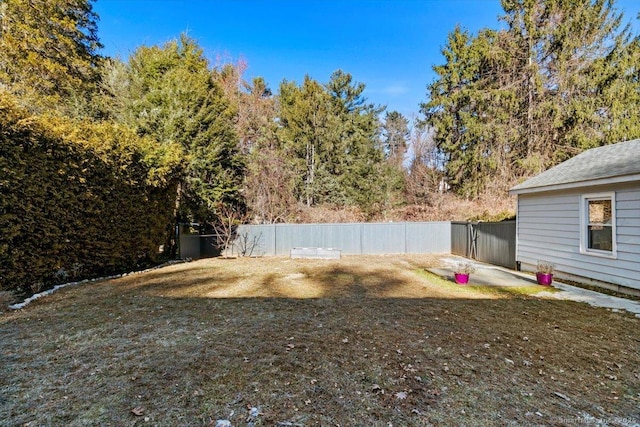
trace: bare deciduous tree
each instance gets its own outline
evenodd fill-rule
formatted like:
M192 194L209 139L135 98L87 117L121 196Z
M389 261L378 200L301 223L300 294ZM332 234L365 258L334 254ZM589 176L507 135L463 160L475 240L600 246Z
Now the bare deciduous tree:
M246 215L242 209L231 204L224 204L220 203L215 210L215 222L213 226L216 238L216 245L221 251L223 256L228 256L233 255L233 243L237 236L237 230L239 226L246 222Z
M406 198L408 203L413 204L421 204L428 203L434 193L439 192L441 187L440 184L443 177L443 160L440 152L437 148L429 130L420 126L415 126L412 131L410 141L410 151L409 166L407 171L406 184Z
M293 172L287 165L285 160L279 150L264 147L260 152L254 152L249 163L245 181L244 192L247 203L251 210L253 222L262 223L273 223L284 222L290 219L295 215L297 204L294 194L294 188L295 184Z
M264 254L257 252L259 248L262 241L262 233L257 235L253 234L246 230L242 230L237 232L236 240L235 241L234 246L237 251L238 255L242 257L247 256L249 257L254 256L260 256Z

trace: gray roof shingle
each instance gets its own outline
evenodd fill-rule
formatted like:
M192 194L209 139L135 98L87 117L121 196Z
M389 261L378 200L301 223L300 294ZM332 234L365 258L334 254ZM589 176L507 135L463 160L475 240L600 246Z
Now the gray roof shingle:
M630 175L640 174L640 139L632 140L590 149L515 186L510 191L515 192L542 187L546 187L604 179Z

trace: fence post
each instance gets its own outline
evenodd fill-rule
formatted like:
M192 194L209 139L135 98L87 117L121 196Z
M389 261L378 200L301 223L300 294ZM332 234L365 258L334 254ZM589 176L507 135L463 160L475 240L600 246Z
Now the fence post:
M275 222L273 225L273 256L277 256L277 229L278 231L277 225Z

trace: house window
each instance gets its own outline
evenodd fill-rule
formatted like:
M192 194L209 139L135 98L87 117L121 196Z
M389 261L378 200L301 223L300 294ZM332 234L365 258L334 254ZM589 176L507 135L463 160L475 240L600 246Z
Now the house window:
M615 193L603 193L601 194L582 195L581 208L581 252L596 255L616 257Z

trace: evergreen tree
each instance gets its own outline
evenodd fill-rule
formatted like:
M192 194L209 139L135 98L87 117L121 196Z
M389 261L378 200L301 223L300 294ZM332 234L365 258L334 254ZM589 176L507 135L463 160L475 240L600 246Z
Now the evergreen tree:
M640 127L632 112L636 111L639 91L638 74L638 38L631 38L629 26L621 27L622 15L615 12L613 0L558 1L554 0L504 0L506 30L482 30L475 37L457 27L451 34L443 51L447 63L433 68L439 77L428 88L430 100L422 105L426 123L434 129L436 145L446 155L446 172L451 182L460 194L473 198L488 189L502 192L520 178L537 173L587 148L640 136Z
M333 164L336 169L332 171L337 178L339 186L346 198L348 204L359 206L365 213L370 214L380 209L380 204L384 202L386 191L389 187L385 181L387 177L384 172L384 158L379 137L380 129L379 115L383 109L370 104L363 95L365 87L363 83L354 82L351 75L339 70L333 73L326 87L331 98L332 110L337 126L333 129L337 154Z
M503 4L506 14L502 19L508 24L508 33L515 41L513 45L518 52L525 53L526 63L520 67L525 80L521 82L523 104L522 125L526 150L521 150L521 156L538 158L538 164L533 164L526 172L537 172L589 148L616 141L606 140L611 129L610 124L621 113L604 94L614 86L617 92L622 91L628 93L637 92L637 88L627 78L631 70L629 61L625 61L634 49L629 25L622 27L622 14L616 12L613 0L584 0L571 2L504 0ZM633 109L633 102L626 102L624 110Z
M500 118L508 118L508 112L516 110L517 99L512 90L501 90L500 81L486 78L493 75L493 69L503 67L500 63L505 57L501 52L490 53L491 47L496 50L497 33L489 30L482 31L475 39L466 31L456 28L449 36L447 45L442 51L448 63L434 68L439 77L430 87L430 101L421 107L426 116L426 122L434 131L434 138L436 145L445 155L446 172L450 181L457 189L459 193L468 197L478 196L483 190L487 177L493 175L498 164L505 165L510 163L500 161L499 156L508 151L493 148L502 142L496 136L507 133L505 140L510 141L508 123L500 123Z
M385 113L385 120L381 127L381 140L382 148L385 160L383 170L381 176L385 178L380 180L380 184L383 189L382 204L383 211L387 211L399 206L405 202L404 194L406 190L406 173L404 165L405 157L407 153L408 141L410 134L408 120L400 113L395 111Z
M245 90L242 94L240 100L238 127L238 132L242 146L245 152L249 152L256 147L264 147L275 148L277 139L276 135L277 127L277 111L276 100L267 84L262 77L252 78L252 82L243 84Z
M182 177L178 195L179 205L179 219L205 222L214 221L216 207L221 203L238 203L243 166L234 125L236 110L231 107L220 86L214 79L208 63L196 42L183 35L179 41L170 41L163 46L141 47L132 54L126 65L113 60L105 72L104 85L111 93L106 104L114 107L112 114L115 120L126 124L142 135L148 135L157 141L161 150L176 146L181 149L184 157Z
M71 111L77 108L74 104L86 104L88 96L96 90L99 74L98 70L101 59L97 52L102 47L97 36L97 15L93 12L91 0L0 0L0 82L20 99L22 103L33 111L39 112L63 107L67 110Z
M396 111L386 113L384 123L382 129L382 134L385 157L393 161L401 164L407 148L407 141L410 135L408 124L408 120L400 113Z
M253 220L262 223L270 223L283 222L292 219L297 207L295 193L296 181L293 170L283 149L279 146L277 136L278 123L277 116L277 101L263 78L257 77L251 83L243 82L239 100L239 110L237 128L243 152L247 154L247 165L243 191L249 209L253 216Z
M337 118L332 115L330 96L320 83L306 76L300 88L293 82L283 81L280 86L280 120L279 139L282 148L288 158L295 175L300 177L296 186L296 192L299 200L309 207L320 203L344 203L344 196L335 179L335 174L330 173L335 169L333 156L338 155L336 125Z
M369 104L362 94L365 88L363 84L353 82L352 75L337 70L325 86L307 76L301 86L285 81L280 86L279 143L288 159L295 176L300 176L296 189L299 200L308 206L326 203L342 206L357 206L370 214L379 209L386 191L384 168L385 164L379 138L380 126L378 116L382 109Z
M235 64L226 64L219 70L214 70L214 79L219 82L224 91L226 97L237 112L237 117L235 123L241 150L244 154L248 154L257 146L267 146L273 148L276 140L276 100L267 84L262 77L253 78L251 82L244 81L242 77L246 65L242 60Z

